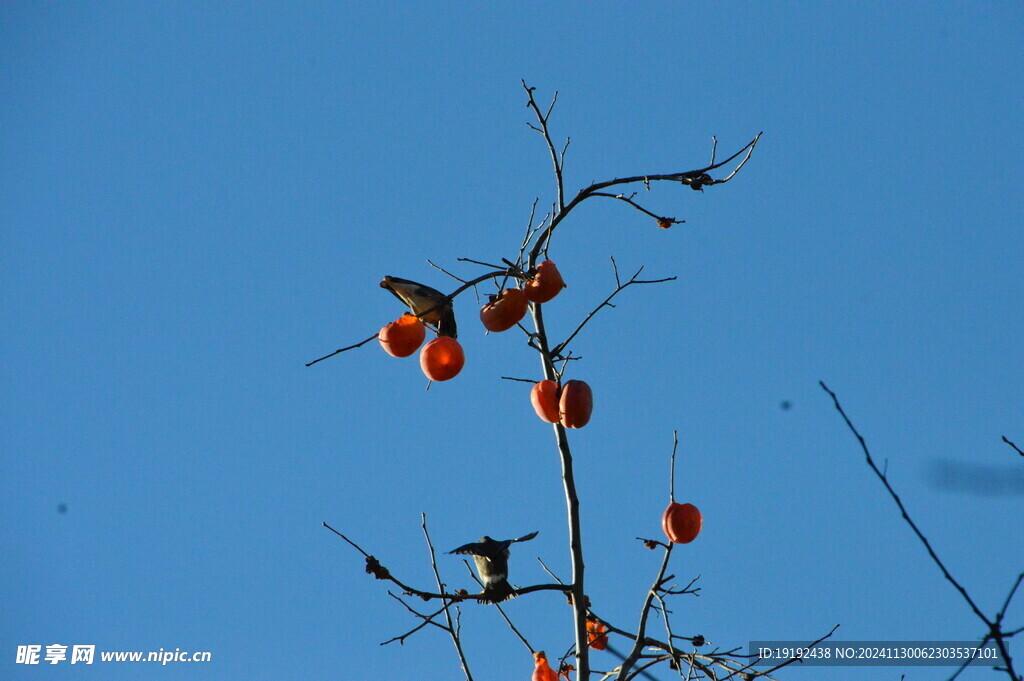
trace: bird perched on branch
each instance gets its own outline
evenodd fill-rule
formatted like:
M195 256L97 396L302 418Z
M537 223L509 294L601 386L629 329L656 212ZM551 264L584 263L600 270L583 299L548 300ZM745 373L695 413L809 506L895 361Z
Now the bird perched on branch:
M426 323L436 326L440 336L448 336L452 338L457 338L457 328L452 303L445 295L430 287L408 280L386 275L380 283L381 287L387 289L409 307L413 314L419 316Z
M512 543L529 541L539 533L536 531L518 538L497 541L486 535L477 542L464 545L449 552L451 554L468 554L473 556L477 571L484 586L480 603L496 603L504 601L514 596L514 590L507 580L508 572L509 547Z

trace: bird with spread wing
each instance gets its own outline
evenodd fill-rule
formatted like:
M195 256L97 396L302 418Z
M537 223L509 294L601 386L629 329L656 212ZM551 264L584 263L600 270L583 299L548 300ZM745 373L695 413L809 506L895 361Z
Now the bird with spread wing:
M513 543L529 541L539 534L535 531L520 538L497 541L486 535L476 542L463 545L449 552L451 554L467 554L473 556L477 571L484 586L480 603L498 603L514 597L514 588L508 583L508 561L510 554L509 548Z

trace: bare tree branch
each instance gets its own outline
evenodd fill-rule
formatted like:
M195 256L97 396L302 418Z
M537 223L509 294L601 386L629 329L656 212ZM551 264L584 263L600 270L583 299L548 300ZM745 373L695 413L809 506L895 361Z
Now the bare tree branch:
M1007 665L1003 668L1013 681L1022 681L1022 677L1016 673L1006 640L1014 634L1002 631L1002 610L993 622L979 608L966 590L952 575L938 556L925 536L911 518L900 498L888 481L886 473L880 470L875 463L865 441L844 411L836 395L823 381L819 381L820 386L831 398L835 407L858 442L869 466L882 483L898 507L904 520L910 527L926 549L929 555L947 580L959 593L974 613L986 626L985 639L994 641ZM1007 596L1004 607L1008 605L1024 576L1022 574L1017 580Z
M672 552L672 544L666 547L663 559L655 580L648 592L640 612L640 618L633 648L622 663L618 677L619 681L625 681L631 668L639 658L646 640L646 626L652 603L664 579L665 572Z
M445 599L455 602L470 600L475 601L487 600L485 594L469 594L464 592L450 593L437 593L421 590L406 584L391 574L389 570L375 558L346 536L325 522L322 525L337 535L363 554L366 559L366 573L373 575L376 579L390 581L400 587L404 593L416 596L426 601L434 599ZM541 591L555 591L564 593L570 591L569 587L559 584L537 584L515 590L514 595L521 595Z
M607 188L621 184L642 183L647 187L654 181L674 181L687 185L696 190L730 181L748 161L763 132L759 132L751 141L724 161L711 163L703 168L676 173L632 176L595 183L583 189L566 205L561 160L556 151L547 122L551 112L550 106L546 115L542 114L533 95L534 89L523 82L523 86L529 97L528 105L534 112L539 125L527 124L533 129L542 134L548 147L555 173L557 201L548 227L534 243L528 262L531 269L535 264L539 253L546 250L556 227L576 206ZM709 173L730 163L744 153L746 155L726 177L715 179ZM717 141L715 137L713 151L717 148Z
M1022 456L1024 456L1024 452L1011 441L1004 435L1002 438L1003 442L1004 442L1013 448L1016 452Z
M1017 578L1013 586L1009 592L1000 611L997 613L996 622L1001 622L1004 618L1007 610L1017 590L1024 579L1024 572L1022 572Z
M503 608L500 603L494 603L494 605L512 631L521 641L524 644L531 654L535 652L534 648L530 644L525 637L512 622ZM482 588L484 588L484 584L479 578L474 570L470 566L467 560L462 560L463 563L472 579Z
M473 681L470 668L462 647L460 633L452 619L449 609L450 602L442 597L443 609L447 623L447 629L451 637L467 681ZM421 513L421 526L428 547L430 560L439 593L444 593L445 587L440 577L434 548L428 532L425 513Z
M465 282L454 291L446 296L436 305L420 313L416 316L422 318L430 314L451 302L457 296L466 290L485 280L499 276L509 276L509 270L494 266L497 271L488 273L471 280ZM360 347L378 337L376 334L356 344L341 348L329 354L312 361L304 365L307 367L346 351ZM467 260L460 258L459 261Z
M459 282L465 284L467 281L455 275L444 268L436 264L428 258L426 262L436 269L440 271Z
M824 381L818 382L832 399L834 405L857 440L865 456L869 466L884 486L897 505L904 519L925 547L928 553L947 579L961 595L976 615L985 623L989 624L988 620L971 598L964 587L955 579L935 552L928 540L910 517L902 501L888 481L886 474L880 470L873 459L864 439L850 420L841 406L835 393L829 389Z
M675 502L674 487L674 482L675 478L674 474L675 468L675 462L678 445L678 431L674 430L673 433L673 445L670 460L670 502Z
M423 620L420 624L403 634L383 642L379 645L383 646L397 641L400 645L404 645L405 639L428 625L432 625L446 631L451 631L450 627L434 622L433 618L442 613L447 611L448 603L440 609L429 615L425 615L419 612L406 603L401 597L388 590L389 595L400 603L410 612L417 617Z
M329 354L305 364L306 368L307 367L346 351L360 347L377 338L379 334L375 334L360 342L340 349L339 349Z
M557 208L560 213L565 210L561 160L564 155L560 156L556 150L548 129L548 121L557 100L557 90L554 95L546 113L542 114L533 95L535 88L529 87L523 79L522 84L528 96L528 106L532 108L541 127L529 126L541 133L548 147L553 167L556 183Z
M614 307L610 302L616 295L631 285L653 284L666 282L676 280L676 276L652 280L639 280L638 277L643 270L641 266L630 280L623 284L619 281L617 266L613 257L611 258L615 271L615 275L617 287L607 298L592 311L587 316L567 338L552 349L552 357L558 357L566 347L595 315L604 307Z
M667 228L672 224L678 224L685 223L685 220L678 220L674 218L660 216L643 207L634 201L635 193L628 197L623 194L615 194L603 192L594 192L591 196L600 197L606 197L622 201L630 205L639 211L647 215L656 219L662 228Z

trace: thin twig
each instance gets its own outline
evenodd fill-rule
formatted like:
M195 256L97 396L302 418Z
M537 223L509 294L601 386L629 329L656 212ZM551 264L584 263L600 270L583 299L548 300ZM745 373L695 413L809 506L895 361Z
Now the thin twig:
M754 138L738 151L723 161L710 164L704 168L676 173L638 175L614 179L595 183L579 191L573 199L566 204L561 199L557 204L548 227L540 237L535 241L530 253L529 262L532 267L539 253L545 249L554 231L561 222L575 207L598 192L613 186L624 184L641 183L648 187L651 182L659 181L680 182L698 190L708 186L722 184L731 180L749 159L763 132L759 132ZM728 164L742 154L746 154L740 163L725 178L713 179L709 173ZM561 171L559 167L558 184L561 185ZM549 143L549 149L553 150L553 145ZM541 129L530 126L542 133ZM550 140L550 136L546 134L546 139Z
M460 635L452 619L449 609L449 602L445 599L441 599L444 605L443 609L448 626L448 630L461 663L462 667L468 681L472 681L472 675L469 665L462 648ZM425 513L421 513L421 526L428 547L431 564L439 592L444 593L445 587L440 577L436 561L435 551L428 532Z
M664 217L654 213L632 200L632 196L628 197L622 194L615 194L604 192L594 192L591 196L601 197L605 197L622 201L633 207L637 210L659 221L659 223L676 224L685 223L685 220L678 220L674 218Z
M491 265L486 266L493 267L498 271L488 273L471 280L465 282L454 291L446 296L437 304L432 307L415 315L421 319L437 310L451 303L454 298L466 290L485 280L499 276L509 275L509 270ZM307 367L346 351L360 347L378 337L378 333L358 343L342 348L306 364ZM460 258L459 260L469 260Z
M523 239L518 250L516 266L522 268L524 255L534 233L533 224L537 205L539 201L539 197L534 199Z
M329 354L305 364L306 368L307 367L346 351L360 347L373 340L378 337L379 334L375 334L360 342L340 349L339 349Z
M850 430L856 438L865 456L869 466L883 484L886 489L899 508L902 516L925 547L929 555L940 569L945 577L961 595L979 619L991 626L990 622L974 602L965 589L952 575L938 556L925 536L910 517L902 501L890 484L885 474L877 467L864 439L850 420L840 404L836 394L821 380L819 383L832 399L835 407L842 417Z
M996 620L997 623L1002 621L1013 597L1014 597L1015 593L1024 579L1024 572L1022 572L1017 578L1013 586L1009 592L1000 611L997 613Z
M1003 442L1004 442L1013 448L1016 452L1022 456L1024 456L1024 452L1011 441L1004 435L1002 437Z
M517 629L499 603L494 603L494 605L506 622L514 634L517 636L530 652L532 655L535 651L522 633ZM468 561L462 560L470 576L482 589L486 587L479 578L476 573L469 565Z
M759 132L747 149L744 159L735 167L731 173L722 179L714 180L712 184L719 184L727 182L733 178L746 163L749 159L759 138L763 133ZM738 153L725 162L726 163L730 161L738 155Z
M378 562L375 558L346 536L325 522L322 525L344 540L366 557L368 575L372 574L377 579L390 581L400 587L404 593L416 596L426 601L434 599L447 599L454 602L470 600L478 601L487 599L486 594L438 593L424 591L408 585L392 575L389 570ZM515 590L515 594L519 595L541 591L549 591L566 592L571 588L560 584L537 584Z
M794 656L788 660L761 673L765 675L771 674L793 663L801 660L801 657ZM834 632L841 626L837 623L827 634L803 647L808 648L813 648L825 640L831 637ZM762 659L759 656L758 659Z
M548 127L548 121L557 100L558 94L556 90L546 113L542 114L533 95L535 88L529 87L523 79L522 84L528 96L528 106L533 109L541 127L530 126L542 134L548 147L556 182L557 205L560 213L565 209L562 175L562 168L559 156L552 141Z
M975 658L967 657L959 666L957 670L950 676L948 681L955 681L967 668L972 662L976 661ZM975 648L979 650L987 644L990 638L987 634Z
M461 283L465 283L467 281L457 276L445 269L436 264L429 259L427 259L426 262L436 269L437 269L452 278Z
M637 278L643 270L641 266L630 280L623 284L619 281L617 267L615 264L614 258L612 258L613 267L615 268L616 288L607 298L592 311L587 316L567 338L552 349L553 356L558 356L594 316L604 307L614 307L610 302L616 295L631 285L654 284L677 280L676 276L652 280L640 280Z
M491 263L484 262L469 258L459 257L461 258L457 258L457 262L467 262L491 268L495 270L502 270L502 266ZM484 277L485 279L490 277Z
M417 617L423 620L420 624L406 633L383 642L379 645L383 646L397 641L400 645L404 645L405 639L422 629L428 625L432 625L449 632L449 628L432 620L439 614L447 611L448 606L447 604L432 614L428 615L419 612L406 603L402 598L388 590L389 595L403 605L406 609Z
M674 486L675 478L674 474L676 454L678 445L678 434L677 430L673 430L673 445L670 462L670 502L675 503Z
M672 552L672 547L670 544L666 549L656 579L648 592L641 610L640 619L633 647L620 667L619 679L625 679L631 668L640 657L646 637L646 631L647 621L653 600L657 591L664 579L665 572Z
M537 560L541 565L545 572L547 572L556 582L560 584L565 584L556 574L551 571L541 558L537 557Z
M670 617L666 602L663 596L655 592L655 597L658 603L663 619L666 630L667 641L672 641L674 637L671 628ZM679 663L678 657L675 661L680 676L683 676L682 667Z

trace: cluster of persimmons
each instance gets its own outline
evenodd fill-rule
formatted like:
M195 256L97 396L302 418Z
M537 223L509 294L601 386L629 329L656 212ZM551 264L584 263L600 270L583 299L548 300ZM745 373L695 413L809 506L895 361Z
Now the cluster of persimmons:
M384 326L377 335L381 346L390 356L408 357L421 347L420 365L425 375L432 381L444 381L454 378L464 366L465 355L461 344L453 337L440 335L424 345L426 326L419 316L407 313L400 318ZM548 302L558 295L566 285L555 263L547 259L536 267L535 274L522 285L506 288L489 300L480 311L481 324L490 332L503 332L517 325L526 315L530 303L539 304ZM561 385L554 380L542 380L533 386L530 397L532 405L539 418L548 423L558 423L567 428L581 428L590 421L593 407L593 395L590 386L582 380L570 380ZM680 504L673 500L662 515L662 529L672 543L690 543L701 532L702 518L700 511L691 503ZM568 679L567 669L557 673L551 669L543 652L535 653L534 681L557 681L560 675ZM587 619L588 645L602 651L608 644L607 627L596 619Z
M522 287L510 287L493 296L480 310L480 321L489 332L503 332L517 325L526 315L530 303L541 304L551 301L566 285L554 261L546 260L538 265L533 276L525 281ZM560 422L566 428L581 428L589 422L593 406L592 392L588 384L579 380L570 380L563 386L552 380L544 380L535 385L531 394L531 401L538 416L548 423ZM439 336L422 346L420 353L420 365L426 376L433 381L444 381L455 377L465 364L465 355L461 345L456 339L448 336ZM425 325L417 315L406 313L399 319L384 326L378 335L381 346L389 354L396 357L409 357L422 345L426 335Z

